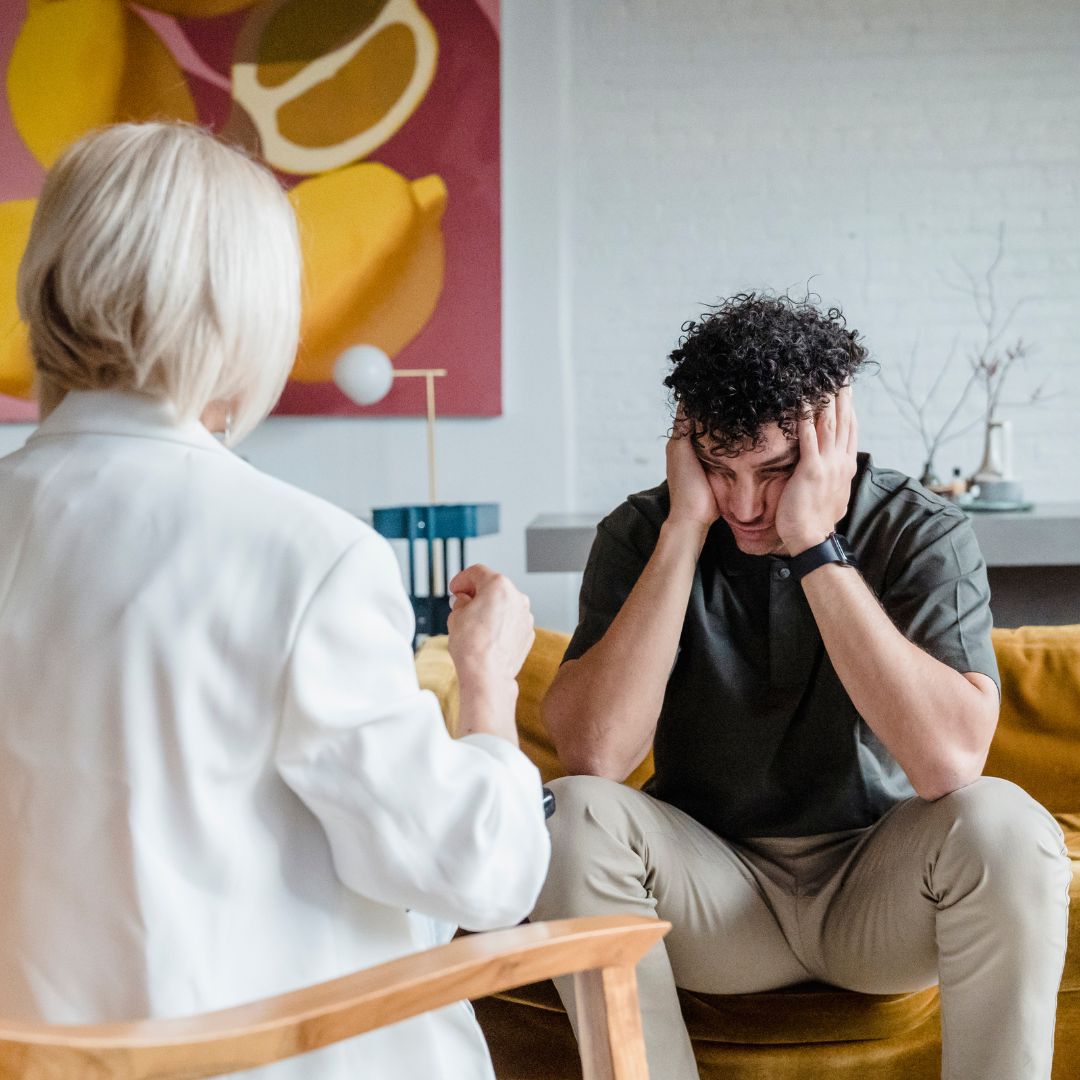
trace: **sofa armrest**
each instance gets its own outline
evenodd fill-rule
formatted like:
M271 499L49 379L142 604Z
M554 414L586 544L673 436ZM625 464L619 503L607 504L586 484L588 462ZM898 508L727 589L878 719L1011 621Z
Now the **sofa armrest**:
M1001 676L1002 696L1000 722L989 752L985 772L1017 783L1045 807L1055 813L1076 813L1080 808L1080 625L1064 626L1038 626L993 630L993 642Z

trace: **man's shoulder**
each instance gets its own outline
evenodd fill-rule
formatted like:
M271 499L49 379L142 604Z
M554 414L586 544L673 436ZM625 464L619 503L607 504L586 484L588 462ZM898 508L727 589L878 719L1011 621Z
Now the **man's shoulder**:
M902 526L936 521L941 523L967 521L967 515L954 503L929 490L916 480L901 471L877 465L867 454L864 467L859 470L853 502L854 517L857 523L865 519L885 517L895 521Z
M649 538L654 542L669 512L670 503L667 481L657 486L630 495L599 522L598 528L619 540L631 542Z
M900 471L876 465L867 455L858 472L848 517L845 523L847 537L862 562L893 562L898 555L903 561L950 533L971 531L969 518L960 507L927 489L916 480Z

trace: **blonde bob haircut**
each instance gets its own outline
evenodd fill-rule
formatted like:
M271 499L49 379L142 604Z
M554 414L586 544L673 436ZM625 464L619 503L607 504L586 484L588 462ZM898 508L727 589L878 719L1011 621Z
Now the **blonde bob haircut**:
M198 127L176 123L119 124L87 134L68 149L47 174L18 276L18 306L28 328L42 413L50 412L69 390L123 389L170 401L182 422L198 418L210 402L227 402L232 440L241 438L266 416L282 391L295 355L299 333L301 264L295 216L276 178L265 168Z

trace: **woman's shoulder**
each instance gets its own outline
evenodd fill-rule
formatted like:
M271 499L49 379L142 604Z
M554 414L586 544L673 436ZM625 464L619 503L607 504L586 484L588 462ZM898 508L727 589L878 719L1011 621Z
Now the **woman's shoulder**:
M238 458L230 469L221 471L217 497L223 501L222 510L241 531L257 534L261 543L272 545L276 543L295 549L307 559L316 561L333 560L349 547L387 548L389 543L355 514L309 491L262 471Z
M390 542L357 516L319 496L238 461L213 479L215 505L206 519L207 531L216 538L212 546L199 539L200 550L211 550L220 569L237 578L263 581L267 587L292 598L298 610L304 610L319 590L327 590L351 603L374 602L377 597L397 608L404 599L401 568Z

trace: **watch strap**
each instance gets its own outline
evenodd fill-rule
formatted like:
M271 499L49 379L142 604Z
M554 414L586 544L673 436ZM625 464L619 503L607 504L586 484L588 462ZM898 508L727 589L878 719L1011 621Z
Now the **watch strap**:
M855 561L845 537L834 531L823 542L810 548L791 558L789 564L792 578L798 582L809 573L821 566L830 563L837 563L844 566L856 566Z

